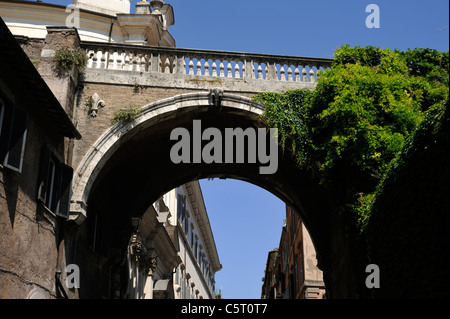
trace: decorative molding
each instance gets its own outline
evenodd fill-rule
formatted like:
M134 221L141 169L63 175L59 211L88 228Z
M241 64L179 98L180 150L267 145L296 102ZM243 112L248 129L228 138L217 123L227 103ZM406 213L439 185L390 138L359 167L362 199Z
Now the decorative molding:
M99 95L96 93L91 97L89 99L89 115L94 118L97 117L98 112L99 108L102 108L106 106L106 105L105 101L100 99Z
M222 103L222 100L224 93L223 89L218 88L214 88L209 91L209 104L212 106L216 107L220 107Z
M158 256L153 255L151 251L147 250L141 241L136 231L132 236L130 247L130 253L134 260L134 261L138 263L140 269L144 271L148 276L152 276L158 265L157 258Z

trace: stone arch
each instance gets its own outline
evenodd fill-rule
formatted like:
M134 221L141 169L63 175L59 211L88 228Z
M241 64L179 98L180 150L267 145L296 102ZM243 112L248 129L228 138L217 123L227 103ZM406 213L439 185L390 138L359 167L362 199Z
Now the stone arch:
M197 117L204 118L208 127L258 127L262 125L260 116L264 110L264 105L254 102L251 98L225 93L218 89L205 92L183 94L151 103L141 108L142 115L132 122L114 124L95 142L79 164L74 177L70 219L80 225L87 216L90 203L95 197L94 204L101 207L106 203L106 211L124 215L118 223L122 225L128 216L139 216L162 194L190 181L210 177L233 178L249 182L267 190L294 208L300 215L311 236L316 249L319 266L324 272L325 277L333 254L331 237L333 233L333 221L332 207L335 201L333 194L322 186L311 172L298 166L294 157L288 152L279 151L278 171L272 175L259 175L259 165L215 164L190 164L174 165L168 158L170 151L170 131L177 127L188 126ZM115 195L123 195L127 204L120 207L106 201L116 201ZM118 190L112 188L112 183L123 183L117 186Z
M73 190L70 209L71 213L70 219L81 224L86 216L87 200L93 183L101 170L115 151L128 140L153 123L151 120L177 110L203 106L216 107L225 107L252 113L258 117L264 112L264 105L253 101L249 98L230 94L223 95L223 91L217 90L212 90L209 92L191 93L183 94L157 101L143 106L140 110L142 115L134 121L130 122L120 122L114 125L101 135L95 143L90 148L78 166L75 173L73 183Z

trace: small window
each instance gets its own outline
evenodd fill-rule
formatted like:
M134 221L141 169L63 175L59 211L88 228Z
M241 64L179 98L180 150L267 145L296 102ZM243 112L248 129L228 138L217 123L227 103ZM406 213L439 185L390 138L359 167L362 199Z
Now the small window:
M69 218L69 209L71 193L73 173L73 169L71 167L60 162L58 158L52 153L48 147L43 147L41 158L38 185L38 198L47 208L58 216L65 218Z
M17 106L8 105L4 100L0 99L0 160L4 166L20 173L22 170L24 155L28 123L28 113L23 109Z

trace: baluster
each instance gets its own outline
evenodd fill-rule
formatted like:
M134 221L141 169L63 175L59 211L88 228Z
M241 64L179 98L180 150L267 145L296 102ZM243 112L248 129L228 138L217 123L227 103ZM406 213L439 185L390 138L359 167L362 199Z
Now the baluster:
M208 61L205 57L204 71L204 75L206 76L210 76L210 66Z
M242 78L243 80L246 76L246 64L244 60L242 67Z
M108 49L105 54L105 69L110 69L110 68L114 69L113 68L114 50L110 49Z
M118 51L117 61L117 67L118 69L122 69L123 68L124 60L124 54L125 54L123 50L121 53L120 51L120 55Z
M166 57L165 61L165 65L164 69L165 69L164 73L171 73L170 65L170 61L169 57Z
M294 81L293 80L293 78L292 73L293 75L292 67L290 66L288 66L288 77L287 81L290 82Z
M231 72L232 70L231 61L228 61L227 64L227 78L232 78L232 72Z
M120 69L120 61L119 63L120 56L119 51L115 50L114 51L113 56L113 60L112 67L115 71L116 70Z
M145 71L148 72L151 70L151 56L150 54L146 54L144 55L145 61Z
M133 52L132 55L132 71L139 71L138 68L138 63L137 58L138 60L137 53Z
M137 55L137 67L138 71L143 72L145 71L145 60L144 55L145 54L141 53Z
M310 68L309 74L310 76L310 83L315 83L314 72L313 68L311 66Z
M101 49L100 50L100 60L99 58L100 62L99 68L102 69L106 69L106 60L107 62L106 56L106 52Z
M95 68L99 68L99 58L101 53L99 53L101 52L97 50L93 57L93 67Z
M308 82L307 77L307 72L305 67L303 67L302 72L302 82Z
M129 71L130 69L130 53L128 51L126 52L125 53L124 66L124 70Z
M95 54L93 50L88 50L87 54L88 56L88 63L87 67L89 68L93 68L93 63L94 65L93 57L94 59Z
M201 63L201 59L199 58L196 66L197 68L196 75L201 76L202 74L202 72L201 67L202 67Z
M224 68L225 68L222 59L219 67L220 71L220 75L218 76L222 77L225 77Z
M214 60L212 66L212 76L216 77L217 75L217 67L216 60Z
M300 71L298 67L296 67L294 72L295 74L295 82L300 82Z
M286 81L286 77L285 73L286 73L284 66L285 65L281 65L280 68L280 81Z
M240 74L239 69L240 71L239 62L238 60L235 64L234 71L234 78L240 78Z
M256 79L261 80L259 79L263 79L262 68L261 64L258 63L257 74Z
M189 70L188 74L190 75L194 75L194 68L193 70L194 66L194 63L192 59L191 58L189 63L188 67L189 65Z

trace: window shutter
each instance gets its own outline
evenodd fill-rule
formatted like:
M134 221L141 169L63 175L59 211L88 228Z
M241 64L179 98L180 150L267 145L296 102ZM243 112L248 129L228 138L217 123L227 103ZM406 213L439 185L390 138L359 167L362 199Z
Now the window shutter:
M70 210L70 203L72 187L73 170L72 167L62 163L61 165L60 172L59 195L58 193L59 200L56 212L56 215L64 218L68 218Z
M27 133L28 117L28 113L24 110L16 106L13 111L10 131L8 143L7 151L4 162L4 166L9 168L20 173L22 169L24 154L26 137Z
M0 99L0 163L4 162L3 161L6 145L5 147L6 142L5 144L6 137L5 139L6 134L2 131L5 131L4 126L5 128L4 122L5 116L5 112L6 106L1 98Z
M6 108L3 101L2 100L1 98L0 100L0 138L2 135L3 121L4 117L5 109Z
M41 153L41 157L39 173L38 178L38 196L37 194L38 199L42 201L44 203L46 202L47 194L48 173L50 161L51 152L49 148L45 146L42 149Z
M9 136L10 128L11 126L12 108L10 104L6 104L3 100L0 99L0 164L3 164L7 151Z

